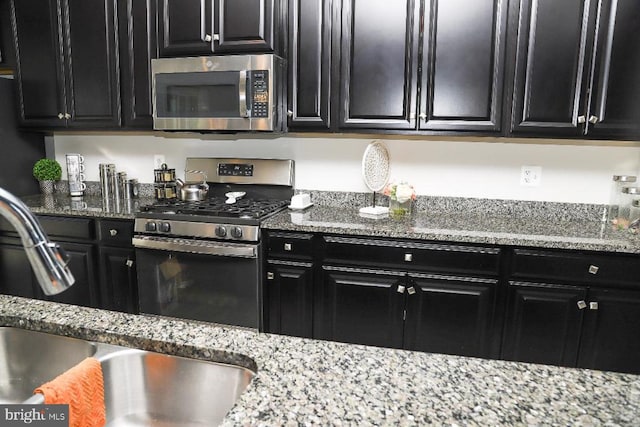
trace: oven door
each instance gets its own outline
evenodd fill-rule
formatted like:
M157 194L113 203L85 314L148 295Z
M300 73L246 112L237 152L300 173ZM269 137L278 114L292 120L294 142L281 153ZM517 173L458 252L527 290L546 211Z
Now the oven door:
M258 260L259 244L236 244L147 237L136 237L132 240L136 249L137 272L140 312L150 314L225 324L260 329L262 324L262 309L260 303L259 279L261 266Z

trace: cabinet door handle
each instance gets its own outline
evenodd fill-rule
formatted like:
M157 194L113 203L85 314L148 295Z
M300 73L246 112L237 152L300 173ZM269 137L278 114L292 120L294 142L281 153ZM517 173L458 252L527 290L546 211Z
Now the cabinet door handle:
M419 116L420 119L425 120L427 119L427 115L424 113L420 113Z
M597 116L593 115L589 117L589 122L593 124L595 124L599 122L599 118Z
M71 114L67 113L65 113L64 116L65 119L71 119Z
M586 302L583 300L581 300L577 302L577 305L580 310L585 309L587 306Z
M267 275L267 279L269 280L273 280L274 278L274 273L272 272L268 272Z
M412 286L410 286L407 290L408 294L411 295L415 294L416 292L414 287Z
M589 309L592 310L597 310L599 309L599 305L598 302L590 302L589 305Z
M110 229L109 232L110 236L114 237L118 234L118 230L114 229Z
M287 116L289 117L293 117L293 111L291 110L287 110Z
M404 261L407 262L412 262L412 254L410 253L406 253L404 256Z
M65 116L63 113L59 113L58 116L59 119L62 120L66 117Z
M580 116L577 118L577 122L580 124L582 124L586 122L586 117L584 116Z
M133 260L129 259L128 259L125 264L126 266L130 268L132 267L134 263Z
M213 40L211 35L210 34L206 34L204 37L204 41L207 42L211 42Z
M292 244L290 243L284 243L284 250L287 251L292 251Z
M403 294L405 290L405 286L403 285L398 285L397 290L397 292Z
M588 269L588 272L591 274L596 275L598 273L599 269L599 267L594 265L590 265Z

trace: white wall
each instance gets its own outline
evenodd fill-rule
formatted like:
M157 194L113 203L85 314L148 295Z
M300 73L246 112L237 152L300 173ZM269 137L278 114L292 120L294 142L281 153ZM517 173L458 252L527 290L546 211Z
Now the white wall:
M637 174L640 167L640 148L630 144L619 146L590 146L584 141L576 141L574 145L556 145L541 141L515 143L507 140L448 141L405 139L384 139L390 152L392 178L403 179L413 184L419 195L472 197L486 198L585 203L608 203L612 174ZM54 138L56 159L62 164L65 173L65 153L84 154L88 181L98 181L98 163L115 163L119 172L123 171L145 183L153 182L153 154L164 154L169 168L175 168L178 176L182 176L186 157L216 157L292 158L296 163L296 187L300 189L361 192L367 190L361 177L361 157L367 145L374 137L337 135L265 137L243 136L241 140L234 136L150 133L146 134L111 133L107 134L56 134ZM525 187L519 183L522 165L542 166L541 186Z

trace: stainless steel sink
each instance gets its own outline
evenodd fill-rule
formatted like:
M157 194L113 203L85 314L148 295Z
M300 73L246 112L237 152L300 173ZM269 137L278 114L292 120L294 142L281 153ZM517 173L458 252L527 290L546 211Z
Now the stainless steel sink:
M30 397L36 387L54 378L96 352L96 345L83 340L9 327L0 327L0 403L19 403Z
M104 377L107 426L182 426L211 426L219 424L251 381L254 375L252 371L241 367L191 359L132 349L124 349L100 356Z

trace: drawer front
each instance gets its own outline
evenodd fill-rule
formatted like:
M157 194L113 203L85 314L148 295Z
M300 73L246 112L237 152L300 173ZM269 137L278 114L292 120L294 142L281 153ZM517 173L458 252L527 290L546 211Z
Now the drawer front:
M327 236L325 240L325 253L324 262L332 264L352 265L438 272L450 274L478 274L495 276L499 274L500 264L500 249L495 248L448 244L435 244L405 241L334 237Z
M101 245L117 246L122 247L132 247L132 241L134 225L134 220L100 220L99 225L99 240Z
M304 259L313 259L313 234L295 233L283 233L277 232L275 233L269 233L268 240L268 257Z
M618 285L625 286L636 286L640 284L640 257L632 255L587 254L578 252L562 252L515 249L513 258L511 277L519 279L525 279L529 281L550 281L586 284Z
M93 240L95 239L95 226L94 219L86 218L67 217L47 216L38 216L38 219L48 236L53 239L70 239Z

